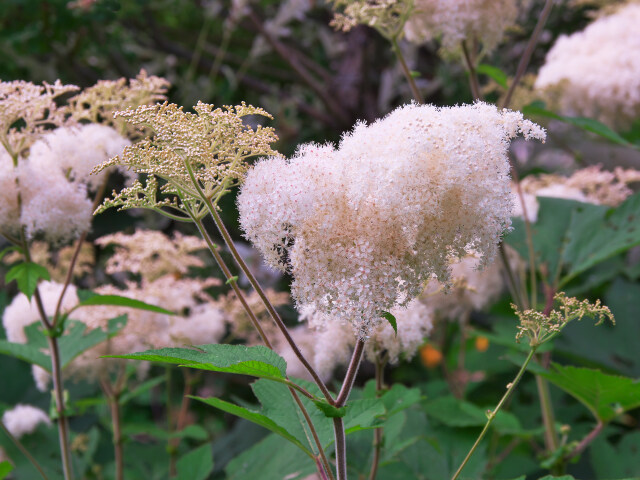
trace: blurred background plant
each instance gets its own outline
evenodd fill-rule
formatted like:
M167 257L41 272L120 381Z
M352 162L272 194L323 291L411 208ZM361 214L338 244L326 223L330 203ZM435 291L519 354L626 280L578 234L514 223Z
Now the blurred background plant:
M519 110L548 128L546 145L514 141L511 150L516 208L513 234L506 240L511 274L497 265L480 273L470 268L472 257L454 266L453 286L447 295L434 281L409 311L397 312L398 340L387 324L374 333L353 399L369 399L399 383L411 387L405 410L386 408L368 425L383 426L384 444L369 429L350 434L349 469L354 478L369 476L373 459L379 459L376 479L439 479L452 477L486 421L485 410L494 407L529 350L514 342L518 322L508 303L519 300L545 307L558 291L591 299L602 298L616 316L617 326L570 324L558 339L542 348L520 385L463 472L467 478L539 478L550 472L571 474L576 478L632 478L640 475L633 452L640 448L638 362L640 275L637 232L640 126L637 119L640 71L637 2L578 0L566 2L523 1L469 2L485 5L498 25L485 37L487 22L469 15L466 26L446 24L447 16L428 1L402 2L389 21L400 22L416 8L408 29L378 22L363 6L384 7L385 2L133 0L5 0L0 7L0 79L78 85L85 94L72 103L77 120L107 123L134 142L146 133L110 120L116 105L98 101L122 78L135 78L141 68L171 83L167 98L178 105L251 103L270 112L278 139L273 148L288 156L303 142L335 141L358 120L373 121L415 97L437 105L454 105L480 99ZM256 403L248 387L236 377L123 363L107 377L87 374L98 353L89 351L68 366L67 390L73 464L78 478L115 479L112 417L117 403L121 417L125 478L306 478L316 467L295 459L295 447L245 420L237 420L185 399L184 395L235 397L240 404ZM108 212L96 217L79 258L74 285L105 294L115 292L178 312L176 316L129 310L120 350L116 341L98 346L102 353L216 341L253 344L259 343L243 310L195 238L184 250L178 244L195 230L146 211ZM48 412L47 377L21 360L2 355L0 401L4 424L55 479L60 467L55 428L36 410L9 412L18 404L32 404ZM341 379L356 338L341 326L310 331L303 323L293 335L328 383ZM288 299L289 278L265 268L258 253L245 246L245 256L289 326L299 318ZM32 260L47 267L54 281L63 282L73 251L61 244L33 243ZM37 471L2 433L0 443L14 466L15 479L37 478ZM240 237L234 192L221 200L223 218L235 239ZM517 68L546 4L553 3L524 71ZM594 36L592 22L612 15L630 2L621 22ZM119 308L99 307L110 311L83 319L91 329L124 312ZM290 364L293 376L306 374L284 342L275 347ZM0 297L6 316L20 297L10 283ZM615 48L589 56L599 45L619 42L630 57L617 57ZM537 268L528 270L531 252L526 233L532 227ZM555 244L544 239L569 242L574 253L554 253ZM432 31L427 13L441 16L442 31ZM567 55L581 61L570 76L565 63ZM117 99L138 104L155 102L156 97ZM260 317L259 298L249 292L248 301ZM342 15L341 31L332 26L336 7ZM15 252L3 258L6 270L17 261ZM119 186L124 178L112 175L107 188ZM102 94L89 88L104 79ZM135 264L147 262L153 269L136 270ZM596 70L599 76L574 73ZM249 291L240 273L239 285Z

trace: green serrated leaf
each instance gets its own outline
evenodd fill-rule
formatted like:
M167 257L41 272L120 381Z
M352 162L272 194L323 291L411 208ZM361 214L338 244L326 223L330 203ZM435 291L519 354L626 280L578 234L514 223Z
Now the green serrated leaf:
M286 374L286 361L272 350L263 346L256 346L248 347L241 345L211 344L196 346L192 348L166 348L135 353L126 355L108 356L104 358L119 358L150 361L177 365L204 370L247 375L265 378L284 379Z
M508 86L507 82L509 77L500 69L494 66L486 64L481 64L477 66L476 70L478 73L486 75L492 79L503 88L507 90Z
M301 480L316 472L316 463L304 455L300 455L296 447L276 434L271 434L230 461L225 468L227 480L270 479L286 478L288 480Z
M599 370L553 364L553 369L541 375L578 400L599 420L606 423L612 420L624 412L640 406L640 382L635 379L603 373Z
M197 448L186 454L176 462L177 476L178 480L207 480L214 467L211 445L206 444Z
M314 400L315 405L327 418L341 418L345 416L347 412L347 406L339 407L339 408L334 406L330 404L324 399Z
M568 267L568 273L561 281L560 286L565 284L576 276L599 263L640 244L640 194L635 194L630 197L618 207L609 209L605 207L593 208L577 207L573 213L567 231L567 242L563 252L562 260Z
M117 295L102 295L86 290L78 290L78 297L81 301L75 306L73 310L85 306L107 305L112 306L119 306L132 308L170 315L175 315L175 312L134 299Z
M64 334L59 339L60 359L61 367L64 368L75 358L87 350L118 334L125 326L127 322L127 315L122 315L108 320L106 331L101 328L97 328L89 331L84 323L72 320L67 321L68 326Z
M51 371L51 361L48 355L44 354L37 346L26 344L15 343L4 340L0 340L0 353L14 357L27 362L41 367L48 371Z
M215 408L217 408L231 414L250 421L259 425L279 435L295 445L308 455L313 458L313 453L308 450L299 440L282 427L277 424L267 416L257 412L251 411L246 408L215 398L206 398L192 396L189 397L201 401Z
M387 320L392 327L397 337L397 321L394 315L393 315L389 312L385 311L381 311L381 316Z
M5 282L9 283L14 280L16 280L19 290L23 293L30 299L33 295L40 279L46 280L50 280L50 275L46 268L33 262L25 262L16 265L8 271L5 277Z

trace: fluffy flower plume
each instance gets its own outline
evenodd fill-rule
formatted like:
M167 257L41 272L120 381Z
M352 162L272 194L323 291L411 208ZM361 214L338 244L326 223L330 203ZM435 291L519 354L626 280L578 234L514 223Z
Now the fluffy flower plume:
M517 0L415 0L413 12L405 26L405 33L407 40L416 43L423 43L432 39L439 38L444 50L449 52L459 50L461 42L467 40L480 42L485 51L490 51L497 46L502 39L505 29L515 22L518 11Z
M547 55L545 64L540 70L535 86L539 89L545 91L549 98L564 114L584 116L597 119L615 128L625 128L640 115L640 31L640 3L629 3L611 15L597 19L583 31L567 36L561 36Z
M125 146L129 145L130 141L120 135L111 127L95 124L90 124L73 127L59 128L47 133L31 146L29 157L29 163L36 169L49 173L58 171L71 181L86 184L93 189L98 188L104 180L104 175L88 175L96 166L121 153Z
M164 275L171 274L183 275L187 273L190 267L203 267L204 263L194 252L206 249L206 243L198 237L184 235L178 232L174 233L173 240L158 231L144 230L138 230L132 235L120 233L104 236L96 240L96 244L103 246L115 245L115 253L107 260L106 271L110 274L125 271L140 275L145 281L152 281Z
M429 306L436 314L438 318L465 321L469 313L475 310L481 310L497 298L502 291L504 286L501 268L498 263L494 263L479 271L479 259L474 253L470 254L452 264L451 269L451 287L446 290L434 280L429 281L425 290L419 299L422 303ZM514 263L514 258L510 263Z
M509 167L506 151L510 139L521 133L527 138L544 138L544 131L517 112L502 111L483 103L449 108L409 105L399 108L383 119L368 126L362 123L343 137L337 149L331 146L303 145L291 159L271 158L261 161L248 175L238 200L241 224L247 236L264 255L268 263L293 274L292 294L299 305L314 304L318 310L339 320L354 323L363 337L379 322L380 313L407 303L422 292L424 282L434 275L443 283L449 280L449 259L475 250L483 265L494 256L501 233L510 225L511 206L509 183Z
M51 425L51 421L46 413L42 410L34 406L22 404L18 404L13 409L5 411L2 418L3 423L12 435L18 439L27 434L33 433L40 424Z
M525 177L520 184L528 221L536 222L539 206L536 197L546 197L570 199L586 203L616 207L626 200L634 192L628 185L640 182L640 171L618 167L611 171L602 170L601 166L591 166L574 172L569 178L558 175L546 174ZM513 216L524 217L524 211L520 197L515 188L513 195L515 204Z
M359 335L348 322L328 321L325 314L316 310L312 304L302 307L301 319L307 323L295 328L292 332L304 355L312 361L314 367L324 379L329 379L337 367L347 365ZM382 322L372 329L365 347L365 355L372 362L384 354L390 363L395 364L402 358L411 359L425 340L433 327L433 310L422 301L412 300L406 308L397 307L390 312L396 317L398 330L397 334L388 322ZM287 344L276 345L276 350L285 358L293 376L299 376L304 378L308 375Z
M362 24L376 29L385 37L389 39L396 39L401 33L405 23L412 11L413 7L413 0L331 0L334 9L341 11L336 13L331 23L332 26L343 31L349 31L358 24Z

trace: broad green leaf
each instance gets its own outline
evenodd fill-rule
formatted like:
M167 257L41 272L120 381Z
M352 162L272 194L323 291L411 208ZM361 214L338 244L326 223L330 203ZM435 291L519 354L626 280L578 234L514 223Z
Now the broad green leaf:
M288 440L313 458L313 454L295 437L282 427L277 424L267 416L257 412L251 411L246 408L215 398L205 398L192 396L192 398L203 402L213 407L260 425Z
M0 462L0 480L4 480L9 474L13 469L13 466L7 461L4 461Z
M536 102L527 106L522 109L522 113L526 116L540 116L557 120L569 124L573 125L583 130L590 132L607 139L613 143L634 148L633 144L629 142L620 135L602 123L596 120L588 118L562 116L545 109L542 103Z
M625 479L640 478L640 462L638 462L638 453L640 450L640 431L633 431L626 434L614 445L607 439L600 437L590 446L589 453L590 462L597 478L610 479Z
M87 331L86 325L80 322L71 320L67 321L67 328L64 334L59 339L60 359L61 367L64 368L75 358L87 350L100 343L118 334L125 326L127 322L127 315L123 315L110 319L108 322L106 331L100 328Z
M568 230L573 212L578 207L590 208L594 206L571 200L542 197L538 197L539 207L537 221L531 225L535 258L537 268L544 267L548 273L547 280L552 284L556 272L560 266L564 246L567 240ZM519 218L512 218L513 230L505 237L504 241L514 248L525 259L529 259L529 250L527 244L526 230L524 221Z
M624 412L640 406L640 382L631 378L606 374L598 370L553 364L553 368L548 372L541 375L578 400L591 411L595 418L603 422L609 422Z
M593 208L578 207L573 213L567 234L567 243L563 253L563 261L568 267L567 275L561 282L561 286L579 274L599 263L632 247L640 244L640 194L634 194L618 207L609 209L605 207Z
M117 295L102 295L86 290L80 290L78 293L78 297L81 301L74 307L74 310L81 307L86 306L106 305L111 306L118 306L144 310L170 315L175 315L175 313L160 307L148 304L139 300Z
M176 464L177 474L177 480L206 480L212 471L214 466L213 462L211 445L206 444L191 451L178 460Z
M275 434L271 434L230 461L225 470L227 480L269 479L301 480L317 471L315 463L305 455L301 455L295 446Z
M603 301L611 310L616 320L615 326L607 323L600 325L597 329L586 327L577 323L568 324L561 336L554 341L556 351L572 363L591 368L598 368L606 372L620 374L632 377L640 377L640 359L638 355L638 339L640 339L640 301L640 284L626 281L619 277L611 285L605 293Z
M50 280L50 275L46 268L33 262L23 262L12 267L7 273L5 277L5 282L9 283L14 280L16 280L19 290L23 293L30 299L33 295L40 279Z
M381 398L386 410L385 417L390 417L401 411L422 400L422 396L420 390L417 388L409 388L396 382Z
M87 333L87 326L79 321L71 320L67 321L64 334L59 338L60 362L61 368L65 368L72 360L85 351L94 346L117 334L126 324L126 314L109 320L106 332L100 328L93 329ZM4 353L42 367L47 371L51 373L51 360L48 354L42 351L48 351L49 347L46 337L42 332L42 327L36 322L24 328L27 339L27 344L21 344L0 340L0 353Z
M38 347L32 345L15 343L4 340L0 340L0 353L5 354L32 364L38 365L48 371L51 371L51 361L48 355L44 354Z
M531 225L532 236L536 265L546 271L548 283L561 287L579 275L604 261L640 244L640 194L634 194L618 207L614 209L603 206L562 199L539 197L539 209L537 221ZM514 230L504 239L526 260L529 255L524 222L520 219L513 218Z
M397 321L394 315L393 315L389 312L386 311L382 311L381 314L382 317L387 320L393 329L397 337Z
M124 405L130 401L134 398L144 393L149 391L156 386L162 383L166 380L166 375L162 375L157 377L149 379L136 387L132 390L128 391L121 395L119 402L120 405Z
M481 64L477 66L476 70L478 73L486 75L491 78L504 89L508 88L507 82L508 78L506 74L500 69L496 67L486 64Z
M109 356L105 358L119 358L149 361L172 364L203 370L239 374L269 378L284 379L286 374L286 363L283 358L267 347L261 346L246 347L242 345L212 344L196 346L191 348L166 348L116 356Z
M485 425L488 419L487 414L487 410L469 402L458 399L452 396L438 398L426 404L425 408L427 415L436 419L446 425L452 427L480 427ZM513 414L500 410L491 426L497 431L501 433L517 433L523 430L517 418Z

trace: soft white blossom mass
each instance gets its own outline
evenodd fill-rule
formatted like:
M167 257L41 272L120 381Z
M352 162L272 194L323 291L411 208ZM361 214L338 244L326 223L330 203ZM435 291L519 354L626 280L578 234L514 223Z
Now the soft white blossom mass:
M435 275L441 283L449 280L449 258L463 256L472 249L479 255L481 267L494 257L501 234L510 224L511 204L507 150L510 139L521 133L526 138L545 139L545 131L516 112L500 111L485 103L445 108L412 104L401 107L371 125L359 123L341 139L340 146L303 144L291 159L273 157L260 161L248 174L238 200L241 224L246 236L263 254L270 265L293 274L292 293L298 305L313 304L317 310L339 321L353 323L364 338L380 320L380 313L407 303L422 292L424 283Z

